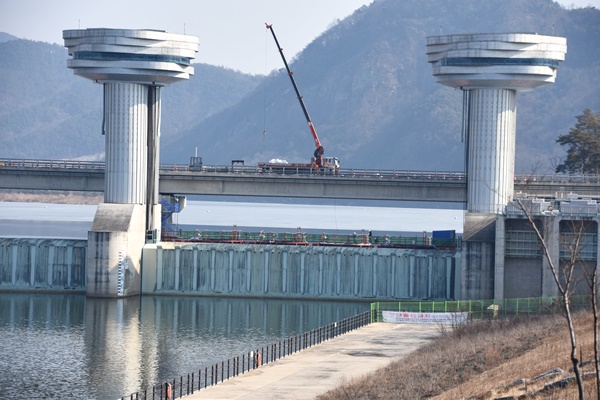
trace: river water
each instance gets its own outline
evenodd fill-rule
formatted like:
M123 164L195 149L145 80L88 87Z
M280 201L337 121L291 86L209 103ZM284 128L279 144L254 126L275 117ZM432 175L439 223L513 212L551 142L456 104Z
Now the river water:
M122 299L90 299L82 295L40 294L0 294L0 386L3 399L115 399L164 381L173 379L226 360L289 337L368 310L370 304L353 302L322 302L186 297L146 296Z
M15 399L116 399L158 383L175 378L283 339L357 314L370 308L368 303L145 296L122 299L90 299L82 295L60 294L26 294L0 293L0 397ZM189 201L185 209L174 218L177 229L229 229L234 225L243 230L295 231L299 227L306 231L350 232L365 229L377 234L447 230L462 232L463 210L387 207L374 207L366 205L245 203L211 201ZM97 206L67 205L31 203L0 203L0 237L17 237L86 239Z
M371 230L376 235L430 232L434 230L454 230L462 233L464 212L460 209L437 209L421 207L383 206L374 206L362 204L352 205L337 205L330 201L326 201L316 204L297 204L203 201L189 201L179 214L173 214L174 228L185 230L193 230L197 228L205 230L218 230L231 229L235 224L239 230L254 231L258 230L295 232L298 227L307 232L321 231L347 233ZM0 202L0 237L71 238L86 239L97 207L90 205L75 205L32 203L20 203Z

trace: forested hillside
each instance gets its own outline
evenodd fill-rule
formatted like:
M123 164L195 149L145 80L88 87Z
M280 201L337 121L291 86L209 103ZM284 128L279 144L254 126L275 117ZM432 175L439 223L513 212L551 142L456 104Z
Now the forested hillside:
M0 43L0 138L2 142L0 149L0 157L57 159L68 158L102 159L104 155L104 138L101 134L102 114L102 86L73 75L73 71L67 68L67 51L62 46L26 40L11 40ZM227 69L204 64L195 64L195 75L187 82L176 84L162 90L163 107L161 128L164 143L175 139L179 133L197 124L207 117L225 109L238 101L262 81L259 77L244 74Z
M600 11L592 8L566 10L551 0L376 0L335 25L312 42L293 60L287 55L305 102L328 156L339 156L343 167L436 170L459 170L463 169L464 145L461 140L461 93L435 83L425 56L426 38L431 35L481 32L533 32L567 37L568 54L559 69L556 83L518 96L517 129L517 171L549 171L566 152L555 141L568 131L585 108L600 110ZM247 75L217 67L197 63L195 76L188 82L176 84L163 90L162 162L185 163L196 145L206 164L227 164L233 159L244 159L249 165L274 158L307 162L313 153L314 143L284 67L266 77ZM67 158L102 156L104 144L101 134L101 87L72 74L66 67L67 52L61 46L22 40L10 40L0 44L0 157ZM274 42L266 47L270 57L280 57ZM220 41L217 34L200 39L204 41ZM286 37L278 37L285 50Z
M600 11L594 8L566 10L550 0L404 0L380 0L359 10L324 33L309 45L291 65L304 100L328 155L339 156L344 167L444 170L463 169L463 144L461 140L461 93L435 83L425 56L426 36L471 32L492 32L515 31L565 36L568 40L567 60L559 67L557 83L518 96L517 171L550 166L552 158L565 153L555 142L559 135L566 132L584 108L599 109L600 102ZM202 154L208 163L226 163L231 159L243 159L252 164L274 158L306 162L312 154L313 144L307 125L286 73L282 68L237 105L205 121L182 136L179 142L163 147L163 159L170 161L181 160L191 145L202 145ZM270 48L274 56L278 55L274 42ZM279 37L280 44L285 48L285 37Z

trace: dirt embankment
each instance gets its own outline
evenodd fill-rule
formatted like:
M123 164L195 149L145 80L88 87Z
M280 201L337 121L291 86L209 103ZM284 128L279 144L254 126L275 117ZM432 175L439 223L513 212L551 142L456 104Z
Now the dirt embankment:
M565 320L561 315L552 316L492 321L478 321L459 328L444 331L440 338L410 355L366 376L319 396L318 400L399 399L472 400L495 399L578 399L577 387L573 376L570 355L570 343ZM596 398L596 389L593 359L593 319L591 314L579 314L576 323L578 355L582 362L582 368L586 375L584 382L587 398Z

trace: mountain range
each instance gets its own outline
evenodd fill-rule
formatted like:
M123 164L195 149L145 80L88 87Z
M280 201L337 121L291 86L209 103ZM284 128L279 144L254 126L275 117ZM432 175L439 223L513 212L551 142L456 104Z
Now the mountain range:
M569 131L585 108L600 110L600 10L594 8L566 9L551 0L377 0L328 28L289 63L327 156L338 156L343 168L435 170L462 170L464 166L464 144L462 140L462 92L436 84L425 54L426 37L434 35L485 32L529 32L567 37L567 59L560 64L556 83L518 95L516 171L550 172L566 151L555 143L558 136ZM313 152L314 144L303 113L282 62L282 69L265 76L255 76L204 64L195 64L196 74L188 81L163 89L161 162L185 164L196 146L206 164L228 164L234 159L243 159L249 165L275 158L295 162L308 162ZM103 139L100 134L102 93L100 86L75 76L66 67L66 51L61 46L23 40L8 40L0 38L0 88L0 157L57 158L102 157ZM274 42L268 48L276 58L278 51ZM280 37L281 46L285 48L285 38Z

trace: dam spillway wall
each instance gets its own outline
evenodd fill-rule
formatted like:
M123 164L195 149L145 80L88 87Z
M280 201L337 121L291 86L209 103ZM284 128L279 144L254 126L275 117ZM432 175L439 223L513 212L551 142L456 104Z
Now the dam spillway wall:
M86 264L87 240L51 239L34 239L24 238L16 239L0 238L0 290L28 291L33 290L85 292L86 284Z
M214 243L159 243L146 245L143 250L142 273L142 294L150 294L305 299L360 300L437 299L443 300L456 298L460 292L460 251L432 249L374 248ZM0 240L0 291L53 291L86 292L87 283L87 240L54 239L4 238Z
M144 246L143 255L142 294L182 294L212 296L223 295L268 298L344 299L353 300L437 299L444 300L454 298L457 292L459 253L453 250L389 248L307 246L218 243L158 243Z

